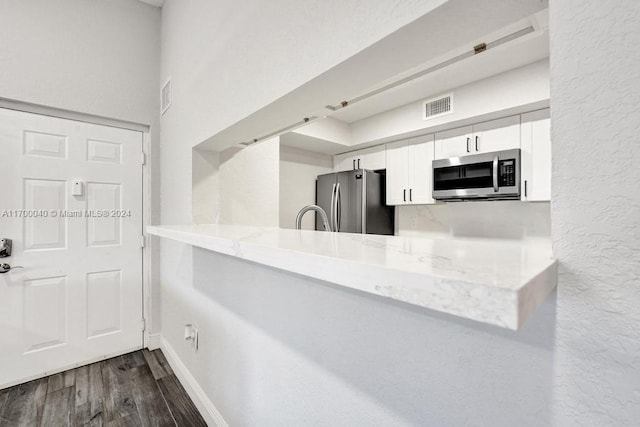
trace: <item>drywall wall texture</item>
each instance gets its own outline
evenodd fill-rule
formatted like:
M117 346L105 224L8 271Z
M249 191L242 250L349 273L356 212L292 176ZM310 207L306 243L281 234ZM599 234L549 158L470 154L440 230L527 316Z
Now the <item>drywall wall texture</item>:
M571 1L551 1L550 17L551 45L552 201L551 205L554 251L560 260L558 292L558 321L556 331L556 372L554 405L557 418L566 424L587 425L637 425L640 415L640 239L640 166L640 2L632 0L616 1Z
M220 213L219 222L223 224L266 226L278 227L279 217L279 138L278 137L241 149L230 148L220 153L218 174L220 201Z
M302 207L316 203L316 179L319 175L333 172L333 160L331 156L280 145L280 162L279 193L280 197L279 216L279 228L295 229L295 221L297 214ZM308 212L304 217L302 223L302 229L315 230L315 212Z
M219 222L220 216L220 190L219 181L220 153L193 149L192 154L192 202L193 224L210 224Z
M63 2L52 2L44 0L0 0L0 25L2 37L0 43L0 97L106 117L150 125L158 118L160 33L160 10L140 2L128 0L94 1L80 0L67 0Z
M553 350L555 318L553 299L517 334L390 302L203 251L165 240L162 244L162 335L230 425L268 425L299 424L309 419L318 425L467 425L481 420L492 425L549 424L552 418ZM317 1L300 8L298 2L251 2L241 9L232 1L167 0L162 15L162 81L172 75L173 105L162 118L162 223L169 224L191 223L192 146L215 132L263 106L426 12L433 5L419 1ZM192 322L200 328L200 349L196 354L183 339L183 324Z
M543 239L549 239L551 231L549 202L533 202L505 201L495 202L486 202L452 203L441 203L433 205L396 206L397 234L401 236L422 237L445 237L449 236L479 238L497 238L522 240Z
M83 0L68 0L57 2L42 0L0 0L0 98L146 125L150 126L151 143L148 159L151 189L151 206L144 206L150 210L152 224L160 223L159 75L160 57L160 10L144 3L128 0L91 1ZM152 332L159 332L159 288L153 287L152 313L148 323ZM151 283L157 283L157 268L152 268ZM155 261L160 252L151 245L152 256Z
M451 122L478 117L491 113L506 110L518 106L533 104L543 104L549 100L549 60L545 59L450 90L453 94L453 113L425 121L417 112L421 112L423 107L422 100L393 109L353 123L352 127L353 143L357 144L379 140L414 131L431 128Z

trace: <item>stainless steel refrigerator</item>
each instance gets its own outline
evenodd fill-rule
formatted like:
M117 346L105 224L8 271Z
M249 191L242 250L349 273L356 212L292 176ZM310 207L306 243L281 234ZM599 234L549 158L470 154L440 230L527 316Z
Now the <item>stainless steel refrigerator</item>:
M383 173L360 169L349 171L319 175L316 182L316 204L325 210L329 218L329 222L333 231L356 233L394 235L394 208L385 205L386 197L386 181ZM316 230L323 230L323 225L319 215L316 215Z

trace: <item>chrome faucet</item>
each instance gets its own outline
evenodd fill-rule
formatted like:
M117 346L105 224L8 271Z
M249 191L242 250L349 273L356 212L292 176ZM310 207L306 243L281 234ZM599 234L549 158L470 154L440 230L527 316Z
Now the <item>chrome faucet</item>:
M318 214L319 213L323 222L323 226L326 231L332 231L328 219L326 212L320 207L316 205L307 205L301 209L298 213L296 217L296 229L300 231L301 227L302 219L305 213L311 210L315 210Z

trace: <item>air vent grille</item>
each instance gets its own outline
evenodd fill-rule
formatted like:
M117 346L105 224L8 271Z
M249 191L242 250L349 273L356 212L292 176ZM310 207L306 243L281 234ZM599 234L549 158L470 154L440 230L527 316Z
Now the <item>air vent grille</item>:
M452 101L453 97L451 93L440 97L428 100L424 102L423 117L425 120L452 113L453 109Z
M171 79L168 79L166 83L164 85L161 90L161 114L163 114L168 110L171 105L172 101L171 100L172 95L171 92Z

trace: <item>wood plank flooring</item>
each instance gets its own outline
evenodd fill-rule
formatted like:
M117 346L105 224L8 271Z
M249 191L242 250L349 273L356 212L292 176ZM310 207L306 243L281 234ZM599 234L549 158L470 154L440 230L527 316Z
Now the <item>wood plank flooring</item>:
M205 422L170 367L161 351L142 350L64 372L9 388L0 390L0 427L35 426L180 426L206 426Z

